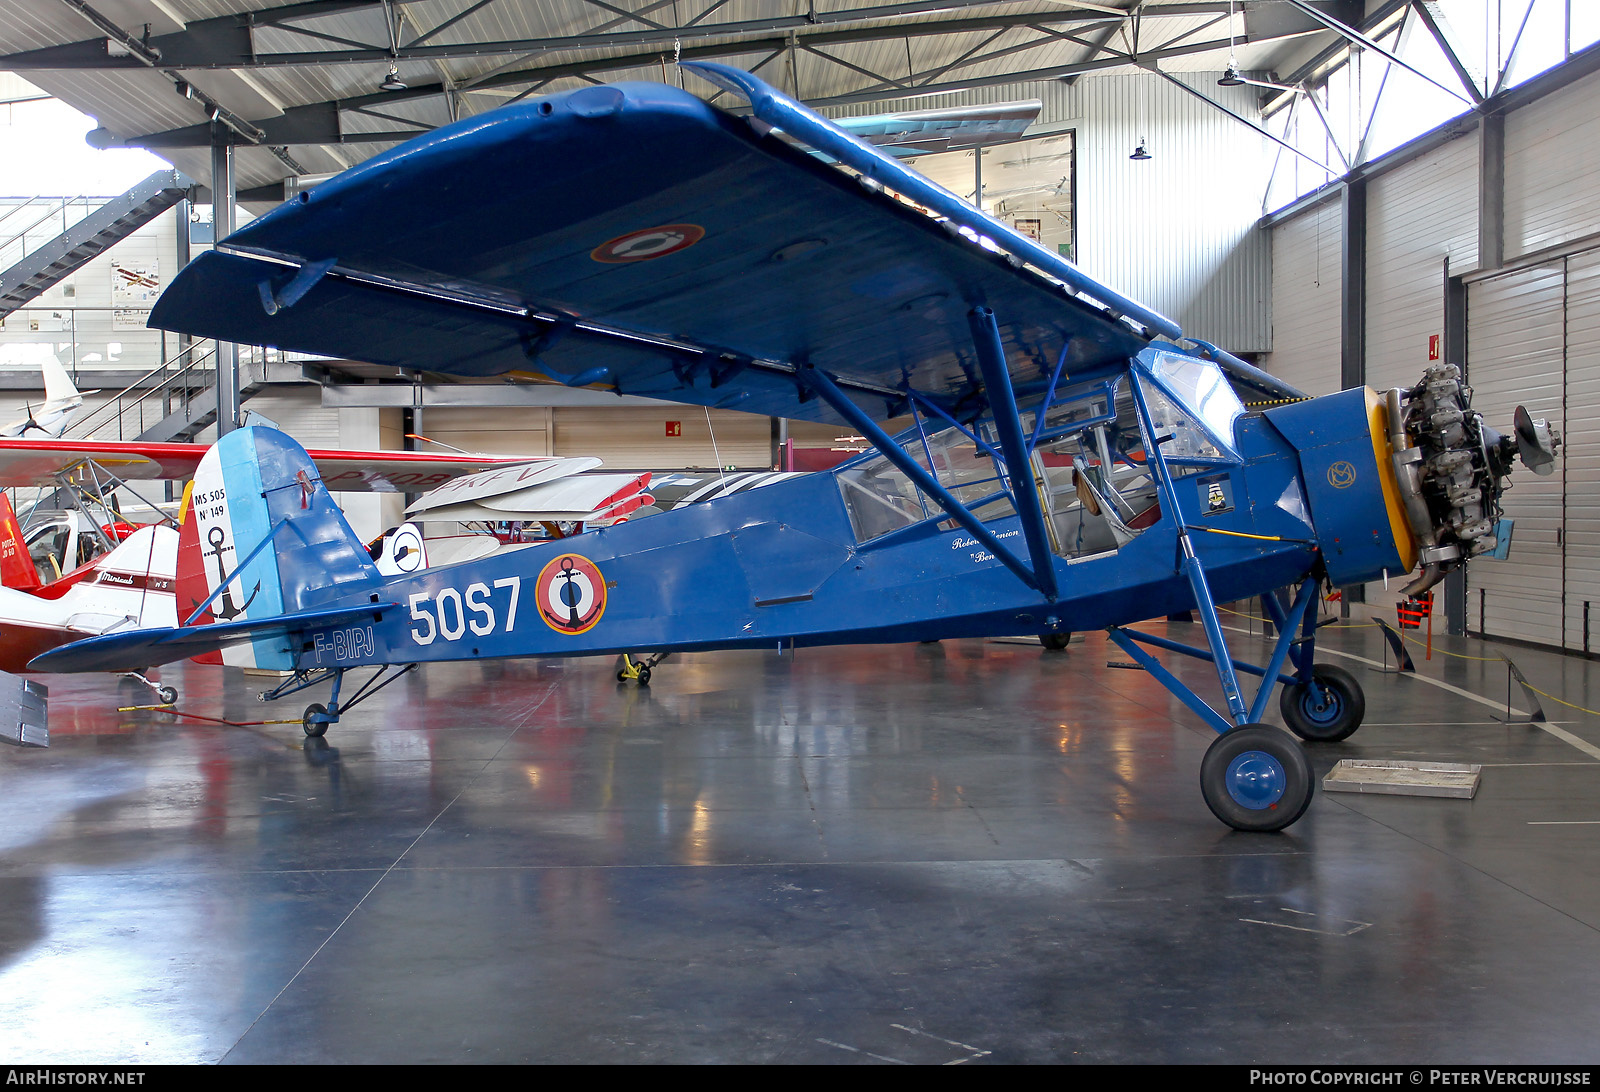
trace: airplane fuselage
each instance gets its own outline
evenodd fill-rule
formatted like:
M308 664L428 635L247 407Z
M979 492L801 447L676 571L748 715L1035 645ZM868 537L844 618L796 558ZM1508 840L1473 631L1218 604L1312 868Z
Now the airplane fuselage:
M1243 460L1231 466L1185 467L1174 478L1179 520L1167 512L1121 547L1054 561L1059 593L1053 601L1027 585L967 531L936 515L864 543L857 540L838 479L856 464L479 561L389 579L380 595L400 606L371 621L310 633L298 651L302 668L516 656L775 647L1075 632L1162 616L1192 606L1193 591L1178 567L1178 521L1188 526L1216 598L1222 602L1294 583L1318 566L1322 548L1308 515L1319 490L1308 490L1300 452L1263 416L1240 417L1236 437ZM1354 480L1339 487L1343 511L1372 525L1369 537L1383 568L1402 570L1389 535L1389 521L1359 393L1326 399L1318 414L1325 422L1344 414L1354 454L1366 453ZM1014 514L986 524L1001 542L1021 550L1021 520Z

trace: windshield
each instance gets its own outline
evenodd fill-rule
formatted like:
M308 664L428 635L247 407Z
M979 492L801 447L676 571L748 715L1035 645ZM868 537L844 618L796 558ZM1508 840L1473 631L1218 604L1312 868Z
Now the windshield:
M1175 442L1165 449L1168 456L1237 459L1234 428L1237 418L1245 413L1245 408L1216 363L1174 353L1148 350L1139 357L1163 393L1177 405L1162 408L1160 398L1150 399L1152 416L1166 419L1151 421L1159 430L1176 432ZM1182 418L1193 418L1205 435L1195 435L1195 429Z

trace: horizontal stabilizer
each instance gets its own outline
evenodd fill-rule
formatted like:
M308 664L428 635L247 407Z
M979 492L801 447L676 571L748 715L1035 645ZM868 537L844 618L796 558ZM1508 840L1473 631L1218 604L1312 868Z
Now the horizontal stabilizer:
M55 648L35 658L27 667L31 671L64 673L87 672L128 672L175 661L257 639L288 636L360 620L372 620L398 605L392 601L355 606L305 611L260 619L195 626L133 630L88 638Z

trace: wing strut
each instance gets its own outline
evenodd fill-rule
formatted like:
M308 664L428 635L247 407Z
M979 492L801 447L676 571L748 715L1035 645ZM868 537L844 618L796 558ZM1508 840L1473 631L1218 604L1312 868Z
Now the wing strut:
M1029 587L1042 591L1040 581L1031 568L1000 542L966 506L946 489L875 422L840 390L833 378L808 362L797 370L800 381L824 400L923 492L937 501L941 508L1018 576Z
M1172 513L1177 529L1181 570L1189 582L1196 601L1212 656L1234 725L1244 725L1250 722L1233 660L1225 641L1215 603L1202 563L1196 553L1188 529L1178 515L1181 511L1171 473L1161 449L1162 440L1154 425L1143 390L1143 379L1135 370L1131 386L1143 434L1146 438L1146 461L1157 481L1163 511ZM1207 719L1220 731L1227 731L1227 722L1213 713ZM1263 693L1270 691L1279 662L1263 684ZM1110 636L1126 649L1127 645L1114 628ZM1188 699L1175 690L1186 703ZM1168 679L1158 674L1165 684Z
M1043 511L1033 476L1029 445L1023 433L1020 417L1004 356L1004 350L994 313L989 307L978 306L969 312L968 317L991 411L1004 455L1014 503L1020 517L1036 580L1034 584L1052 602L1058 595L1056 575ZM1047 401L1037 411L1042 420Z

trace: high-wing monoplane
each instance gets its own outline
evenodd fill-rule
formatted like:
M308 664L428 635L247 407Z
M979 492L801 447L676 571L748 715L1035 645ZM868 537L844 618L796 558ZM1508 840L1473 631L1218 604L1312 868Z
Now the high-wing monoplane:
M200 335L470 376L525 369L629 394L847 425L875 449L839 467L485 560L384 578L348 529L311 461L281 433L251 427L225 435L197 474L197 520L180 547L180 629L111 634L60 648L35 662L50 670L109 670L231 645L293 675L271 697L331 679L333 697L303 715L311 736L408 665L434 660L795 646L1068 632L1099 626L1218 733L1201 766L1201 790L1217 817L1240 830L1278 830L1301 816L1313 794L1310 762L1289 734L1261 723L1276 688L1286 723L1306 739L1339 740L1359 726L1364 700L1353 676L1313 660L1318 590L1421 569L1419 586L1491 547L1513 456L1548 471L1556 437L1524 414L1506 437L1484 425L1453 367L1432 368L1417 386L1384 394L1361 388L1313 400L1201 341L755 79L723 65L683 66L749 102L749 116L730 115L677 88L654 83L587 87L456 123L364 163L248 225L190 264L156 304L152 324ZM1225 643L1216 604L1261 595L1280 633L1264 666L1240 662ZM1146 651L1147 646L1214 662L1224 702L1216 709ZM1193 648L1130 626L1193 607L1207 644ZM380 669L351 699L340 698L345 673L363 665ZM507 183L487 193L469 181L488 172ZM1250 412L1237 392L1283 403ZM881 422L904 416L914 426L890 437ZM1238 683L1241 672L1263 678L1253 697Z

